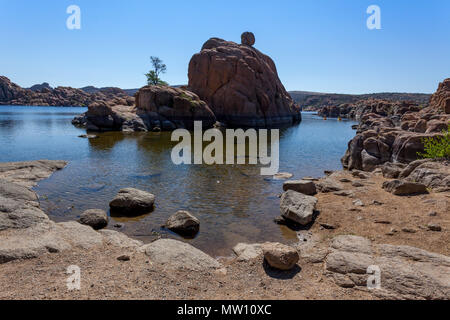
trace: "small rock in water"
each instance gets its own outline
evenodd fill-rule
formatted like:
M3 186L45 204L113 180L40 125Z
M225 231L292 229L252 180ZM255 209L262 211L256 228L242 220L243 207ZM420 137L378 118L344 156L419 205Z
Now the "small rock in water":
M274 180L285 180L290 179L293 175L293 174L285 172L282 172L275 174L273 177Z
M171 216L167 221L165 225L166 228L181 235L192 236L196 235L199 231L200 225L200 221L193 215L186 211L179 211Z
M107 226L108 222L108 218L107 214L104 210L98 209L91 209L83 212L80 218L80 223L86 225L90 226L96 230L102 229L103 228Z
M295 266L299 259L298 252L293 248L289 246L278 243L264 243L262 246L264 257L267 263L272 267L281 270L291 270Z
M154 208L155 197L153 194L140 190L132 188L127 188L119 191L115 198L110 202L110 208L116 212L125 214L136 215L144 213L149 212Z
M81 135L77 136L80 138L93 139L100 138L96 135L84 134L85 135Z

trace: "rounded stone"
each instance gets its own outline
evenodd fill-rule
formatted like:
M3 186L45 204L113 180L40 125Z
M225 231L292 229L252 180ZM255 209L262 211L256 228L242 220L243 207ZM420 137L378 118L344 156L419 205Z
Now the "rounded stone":
M96 230L98 230L106 227L108 223L108 218L107 214L104 210L98 209L91 209L83 212L80 218L80 223L86 225L90 226Z
M138 214L150 212L154 207L155 197L153 194L140 190L132 188L127 188L119 191L115 198L110 202L110 207L114 212L119 213L123 213L131 215L134 214Z
M272 267L276 269L283 270L291 270L296 264L299 260L299 255L297 251L293 248L289 246L278 243L264 243L262 246L264 257L267 263Z
M255 37L253 33L251 32L244 32L241 36L241 43L244 45L253 46L255 43Z
M193 236L199 232L200 222L195 216L186 211L179 211L171 216L167 221L165 225L166 228L181 235Z

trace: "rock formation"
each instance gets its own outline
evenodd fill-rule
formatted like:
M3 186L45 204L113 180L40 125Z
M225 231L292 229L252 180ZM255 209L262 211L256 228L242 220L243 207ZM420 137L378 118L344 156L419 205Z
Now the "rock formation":
M193 129L194 125L194 121L202 121L203 126L206 128L212 127L216 121L215 116L206 103L200 100L197 95L183 88L175 88L167 86L145 86L136 93L136 106L118 105L112 105L102 102L90 104L86 113L73 119L72 123L77 126L85 126L88 130L95 131L150 131L173 130L179 128Z
M290 125L301 120L300 108L294 103L279 79L275 65L272 59L251 46L254 41L254 35L245 32L242 36L242 45L216 38L209 39L203 46L200 52L193 56L189 65L189 89L195 93L207 103L219 121L223 122L230 126L241 127L271 127L285 125Z
M440 84L437 92L432 96L429 106L421 109L409 103L372 103L352 110L360 121L356 135L349 143L347 152L342 161L345 168L369 171L387 162L393 162L408 163L418 159L420 152L424 152L423 139L440 136L443 130L447 129L450 120L450 116L444 113L444 106L447 102L446 98L450 93L446 88L447 80Z
M300 110L286 91L278 77L275 65L270 58L252 47L255 41L253 34L247 32L242 35L242 45L215 38L208 40L204 45L201 52L192 57L189 67L189 86L177 88L166 86L145 86L135 93L135 106L122 102L107 103L103 100L90 104L87 113L74 119L72 123L78 126L86 126L89 131L150 131L173 130L179 128L193 129L194 121L202 121L203 128L211 128L217 120L229 126L246 127L270 127L290 125L301 120ZM89 92L98 93L91 88L84 88Z
M432 96L430 100L430 106L443 112L447 114L450 114L450 78L446 78L443 82L439 84L438 90Z

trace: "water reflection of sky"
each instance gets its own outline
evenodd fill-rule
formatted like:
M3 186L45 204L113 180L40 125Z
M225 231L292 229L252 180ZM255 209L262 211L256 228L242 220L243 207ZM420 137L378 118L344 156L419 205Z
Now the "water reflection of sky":
M295 238L294 233L273 223L272 219L279 215L279 200L277 196L282 190L282 182L267 181L259 175L260 167L251 165L187 165L175 166L170 159L171 148L175 143L171 142L169 133L145 133L125 134L114 132L101 134L100 138L91 140L77 138L86 131L72 126L70 122L74 115L84 112L83 108L21 107L0 107L0 161L19 161L45 159L58 159L70 161L68 167L39 184L36 189L41 198L43 208L57 221L76 219L83 210L91 208L108 209L108 203L119 189L125 187L134 187L149 191L156 195L156 210L148 215L131 219L115 217L110 225L119 222L126 223L123 232L147 241L153 230L158 231L169 215L181 209L189 210L201 220L201 232L191 242L198 247L216 255L229 254L231 247L238 242L285 241ZM325 121L306 112L302 124L280 131L280 171L292 172L295 178L306 176L321 176L324 169L338 169L348 141L354 134L351 128L352 122Z

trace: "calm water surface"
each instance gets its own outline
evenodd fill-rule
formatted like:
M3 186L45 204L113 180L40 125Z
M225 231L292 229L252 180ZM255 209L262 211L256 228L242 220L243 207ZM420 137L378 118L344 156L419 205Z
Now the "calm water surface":
M110 228L119 223L125 224L121 231L145 242L150 240L156 231L174 238L178 236L160 228L170 215L181 209L190 211L201 220L201 230L195 239L187 240L197 247L216 256L229 254L233 246L240 242L251 242L274 241L289 242L296 238L295 232L272 222L279 213L279 195L282 190L282 181L272 181L260 175L260 167L256 165L174 165L171 160L171 148L176 144L170 141L170 133L102 133L98 139L87 140L77 137L86 130L73 127L70 120L76 115L85 112L86 108L29 107L0 106L0 162L48 159L70 161L64 170L57 172L48 179L40 182L35 189L40 196L43 209L56 221L76 220L85 209L96 208L108 210L110 201L120 188L132 187L148 191L156 195L156 208L152 213L135 218L111 217ZM340 159L345 152L347 143L354 135L351 125L355 122L330 120L325 121L311 113L303 113L303 123L280 132L280 171L293 173L296 179L306 176L322 176L324 169L341 169Z

